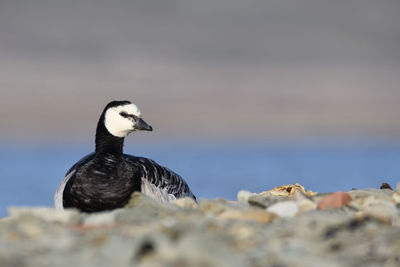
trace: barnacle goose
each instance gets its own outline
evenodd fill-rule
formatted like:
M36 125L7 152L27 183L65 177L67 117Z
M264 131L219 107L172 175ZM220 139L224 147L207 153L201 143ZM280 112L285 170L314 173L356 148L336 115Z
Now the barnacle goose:
M95 152L84 157L71 167L55 193L54 204L56 209L76 208L84 212L93 212L118 208L125 206L128 202L132 193L138 191L162 202L168 202L176 198L189 197L196 199L185 182L179 175L149 159L123 154L123 148L124 138L130 133L136 130L152 131L152 127L141 118L141 113L136 105L128 101L111 101L104 109L97 124L95 144Z

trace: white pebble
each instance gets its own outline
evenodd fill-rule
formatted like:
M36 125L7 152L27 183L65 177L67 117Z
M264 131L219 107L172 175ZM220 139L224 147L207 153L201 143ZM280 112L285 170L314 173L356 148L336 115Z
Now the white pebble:
M299 209L299 208L298 204L294 201L283 201L285 202L281 202L274 204L266 209L268 210L266 211L272 212L276 214L280 217L292 217L296 215L298 213Z

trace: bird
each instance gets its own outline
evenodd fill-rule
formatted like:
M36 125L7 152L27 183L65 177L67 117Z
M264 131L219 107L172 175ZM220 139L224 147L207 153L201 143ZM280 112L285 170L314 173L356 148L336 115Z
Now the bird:
M85 156L77 162L69 169L54 195L54 205L57 210L62 210L66 208L74 208L87 213L111 210L124 207L129 201L133 192L140 192L160 202L169 202L178 198L189 197L196 201L196 198L183 178L178 174L148 158L135 156L123 153L124 139L133 131L150 131L154 129L142 119L140 111L136 105L126 100L122 101L112 101L106 105L97 123L95 139L95 151Z

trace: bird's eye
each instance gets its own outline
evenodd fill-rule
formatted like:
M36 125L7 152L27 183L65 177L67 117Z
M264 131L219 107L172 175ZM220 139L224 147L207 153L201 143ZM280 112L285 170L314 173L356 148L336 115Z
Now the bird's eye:
M125 112L123 111L119 113L121 116L126 117L129 115Z

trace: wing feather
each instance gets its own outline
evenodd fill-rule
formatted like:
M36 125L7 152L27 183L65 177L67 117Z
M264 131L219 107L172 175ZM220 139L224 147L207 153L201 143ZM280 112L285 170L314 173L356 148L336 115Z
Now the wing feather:
M158 194L161 199L164 199L169 201L176 198L189 197L195 198L195 197L182 177L165 167L161 166L154 161L146 158L140 157L136 157L128 155L124 155L124 159L133 164L139 167L142 171L142 192L146 194L148 193L153 195Z

